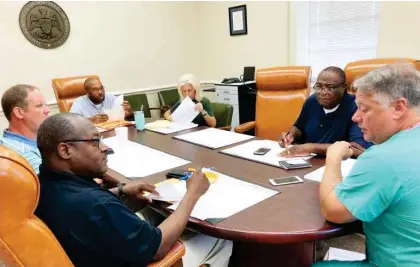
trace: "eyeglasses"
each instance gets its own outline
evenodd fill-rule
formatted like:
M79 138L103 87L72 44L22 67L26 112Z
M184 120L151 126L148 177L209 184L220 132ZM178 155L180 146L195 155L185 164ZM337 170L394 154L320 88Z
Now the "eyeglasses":
M95 142L98 149L100 149L104 147L103 138L101 137L97 138L87 139L76 139L66 140L62 142L65 143L69 143L86 142Z
M315 84L313 87L313 89L317 92L321 92L325 89L328 93L332 93L338 91L339 91L344 83L340 83L342 84L334 85L325 85Z

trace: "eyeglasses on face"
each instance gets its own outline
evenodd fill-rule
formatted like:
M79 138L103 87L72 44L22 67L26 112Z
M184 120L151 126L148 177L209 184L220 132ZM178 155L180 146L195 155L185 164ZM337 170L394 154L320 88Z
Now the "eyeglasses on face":
M344 83L341 83L337 85L327 85L315 84L313 87L313 89L317 92L323 92L321 91L325 90L329 93L331 93L339 91L342 87L343 84L344 86Z
M87 142L94 142L99 149L103 148L104 147L103 138L101 137L97 137L99 138L85 139L72 139L63 141L63 143L70 143Z

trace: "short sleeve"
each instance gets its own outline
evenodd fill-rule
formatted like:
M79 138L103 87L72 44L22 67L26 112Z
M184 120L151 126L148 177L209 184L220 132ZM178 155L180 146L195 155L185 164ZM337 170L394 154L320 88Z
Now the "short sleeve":
M303 106L299 116L294 125L296 127L303 132L304 132L305 127L307 123L307 113L309 108L308 105L309 97L305 102Z
M371 144L373 143L368 142L364 139L363 134L361 130L355 122L352 121L351 120L348 134L349 138L349 142L355 142L357 143L366 149L373 145Z
M160 229L152 226L138 217L122 203L116 200L109 200L104 203L98 202L91 211L89 219L92 229L97 229L97 237L101 242L96 244L102 251L118 262L126 262L128 266L145 266L152 261L160 245L162 236Z
M209 116L214 116L214 113L210 104L210 100L204 97L201 102L203 106L203 109L207 112Z
M73 103L70 110L71 113L74 113L84 116L82 107L81 103L81 99L80 97L76 99Z
M173 113L180 104L182 102L179 101L177 102L170 108L170 112Z
M395 173L391 167L377 158L379 157L374 153L364 152L359 158L347 177L341 183L336 186L334 190L338 198L355 217L362 221L371 222L385 211L395 198L401 186L399 177Z

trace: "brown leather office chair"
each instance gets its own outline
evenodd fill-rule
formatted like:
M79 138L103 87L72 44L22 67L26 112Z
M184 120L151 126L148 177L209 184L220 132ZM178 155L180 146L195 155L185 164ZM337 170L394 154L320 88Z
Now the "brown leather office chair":
M7 267L40 267L49 266L72 267L72 263L53 234L45 224L33 214L38 203L40 188L38 179L35 172L27 161L15 152L5 147L0 145L0 194L1 198L0 205L0 259L2 259ZM185 253L185 248L181 242L177 242L163 260L147 265L150 267L159 267L182 266L182 257Z
M257 96L256 99L256 112L255 121L245 123L236 127L234 132L243 133L255 127L255 136L273 140L278 140L281 133L289 130L296 120L299 115L303 105L310 93L310 85L311 67L307 66L290 66L286 67L278 67L258 69L256 75Z
M344 69L346 76L346 81L349 87L348 91L353 94L355 93L354 89L352 85L355 80L363 76L372 70L385 65L396 63L409 63L413 64L416 69L420 71L420 61L410 58L379 58L375 59L358 60L347 64Z
M57 78L52 80L52 84L60 112L69 112L74 100L82 95L86 94L84 87L84 83L87 78L100 78L96 75L87 75L83 76L72 77L62 78Z

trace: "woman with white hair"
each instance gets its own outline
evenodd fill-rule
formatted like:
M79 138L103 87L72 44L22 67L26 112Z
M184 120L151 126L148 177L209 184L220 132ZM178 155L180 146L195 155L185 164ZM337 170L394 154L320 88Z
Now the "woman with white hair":
M200 112L192 122L202 126L216 127L216 120L214 116L212 108L211 108L209 99L200 96L200 86L195 77L191 74L185 74L180 77L178 84L178 92L180 96L180 100L173 106L165 112L164 117L167 120L172 121L172 117L171 115L186 97L190 97L192 101L196 104L196 109Z

